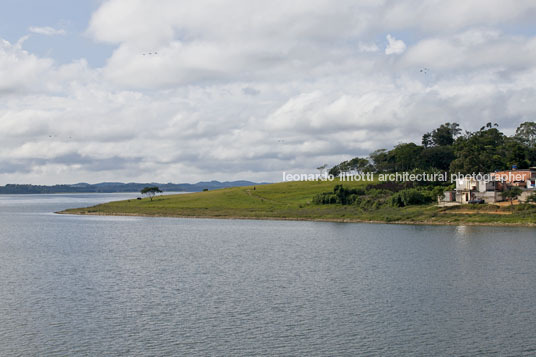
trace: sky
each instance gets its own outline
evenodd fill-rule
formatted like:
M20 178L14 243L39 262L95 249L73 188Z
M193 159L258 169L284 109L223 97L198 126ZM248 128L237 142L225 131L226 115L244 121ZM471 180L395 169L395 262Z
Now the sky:
M47 0L3 0L0 6L0 184L16 183L49 184L113 181L136 182L190 182L217 180L281 181L283 173L317 173L316 167L335 163L409 141L420 143L421 135L446 122L458 122L464 130L476 131L488 122L498 123L502 131L510 135L521 122L536 120L536 5L533 0L454 0L450 1L384 0L295 0L291 1L229 0L155 0Z

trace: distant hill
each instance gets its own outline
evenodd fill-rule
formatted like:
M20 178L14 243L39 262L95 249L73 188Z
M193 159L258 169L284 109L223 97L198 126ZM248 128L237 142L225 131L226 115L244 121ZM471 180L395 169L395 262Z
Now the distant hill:
M50 186L42 185L16 184L8 184L4 186L0 186L0 194L32 194L67 193L106 193L129 192L138 192L145 187L150 186L158 186L163 192L199 192L205 189L212 190L221 188L260 185L265 183L257 183L249 181L229 181L221 182L217 181L203 182L199 182L194 184L184 183L177 184L171 183L161 184L163 183L132 183L110 182L104 182L95 184L81 183L66 185L54 185Z

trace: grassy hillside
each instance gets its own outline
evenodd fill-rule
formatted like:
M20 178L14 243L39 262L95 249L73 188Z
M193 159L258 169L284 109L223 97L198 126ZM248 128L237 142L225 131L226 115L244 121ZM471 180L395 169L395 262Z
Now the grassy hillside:
M152 202L147 198L140 200L118 201L86 208L70 209L59 213L76 214L109 215L133 215L183 217L246 218L323 220L338 221L363 221L442 224L513 224L532 225L536 224L536 207L527 205L501 207L488 205L473 206L437 207L433 204L412 206L399 208L386 205L376 208L361 207L357 205L345 205L335 204L319 205L311 203L313 198L317 193L333 191L334 186L341 182L287 182L265 185L231 188L188 194L155 197ZM368 183L343 182L345 188L364 188Z

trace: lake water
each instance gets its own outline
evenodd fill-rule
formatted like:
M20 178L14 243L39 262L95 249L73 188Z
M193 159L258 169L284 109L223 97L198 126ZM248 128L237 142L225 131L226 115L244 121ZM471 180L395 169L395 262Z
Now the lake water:
M56 215L54 211L112 200L131 198L137 194L70 194L61 195L0 196L0 355L46 355L59 356L88 355L169 356L220 355L224 356L255 355L379 355L383 356L418 355L536 355L536 230L529 228L426 226L269 221L78 216Z

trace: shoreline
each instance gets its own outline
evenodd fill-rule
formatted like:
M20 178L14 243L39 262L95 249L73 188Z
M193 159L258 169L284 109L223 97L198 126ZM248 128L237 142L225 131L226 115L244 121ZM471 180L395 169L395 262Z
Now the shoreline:
M215 216L205 215L201 216L175 215L132 213L113 213L91 212L73 212L59 211L54 214L85 216L105 216L128 217L181 218L204 219L254 220L292 221L328 222L339 223L356 223L379 224L423 225L438 226L480 226L503 227L520 227L535 228L536 224L532 223L513 223L491 222L482 223L480 222L457 222L417 221L390 221L392 222L377 220L365 220L346 218L311 218L289 217L258 217L236 216Z

